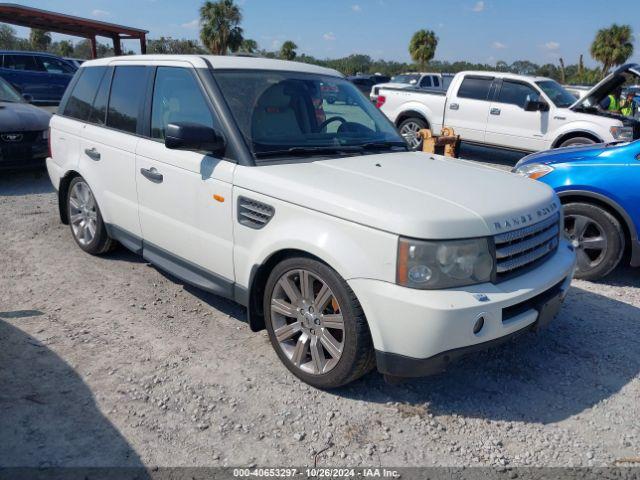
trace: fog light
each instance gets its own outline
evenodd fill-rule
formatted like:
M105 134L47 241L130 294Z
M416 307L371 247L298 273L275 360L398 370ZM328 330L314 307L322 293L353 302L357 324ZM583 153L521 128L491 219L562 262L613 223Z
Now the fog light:
M477 335L482 329L484 325L484 317L482 316L477 319L473 328L473 333Z

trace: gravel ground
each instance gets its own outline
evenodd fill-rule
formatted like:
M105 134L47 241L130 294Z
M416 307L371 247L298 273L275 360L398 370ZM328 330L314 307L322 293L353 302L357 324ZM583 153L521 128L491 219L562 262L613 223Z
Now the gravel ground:
M526 335L505 346L467 358L440 375L390 386L375 372L348 387L332 392L317 391L296 380L279 362L264 333L252 334L240 306L179 283L122 248L102 258L82 254L56 214L56 197L44 172L0 173L0 466L167 466L268 465L371 466L382 465L433 466L570 466L613 465L616 460L640 456L640 284L637 271L621 268L601 284L575 281L561 314L544 333Z

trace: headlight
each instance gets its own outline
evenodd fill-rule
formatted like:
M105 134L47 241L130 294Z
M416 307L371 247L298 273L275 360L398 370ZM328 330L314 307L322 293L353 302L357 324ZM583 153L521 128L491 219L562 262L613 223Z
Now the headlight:
M610 128L610 132L614 139L623 141L627 140L629 141L633 140L633 128L631 127L618 126L614 126Z
M428 241L400 238L399 242L397 266L397 283L406 287L420 289L438 289L451 288L490 281L494 263L486 238L463 240L441 241Z
M534 179L538 179L546 175L554 170L554 168L548 165L536 163L533 163L520 166L515 168L513 172L519 175L525 176Z

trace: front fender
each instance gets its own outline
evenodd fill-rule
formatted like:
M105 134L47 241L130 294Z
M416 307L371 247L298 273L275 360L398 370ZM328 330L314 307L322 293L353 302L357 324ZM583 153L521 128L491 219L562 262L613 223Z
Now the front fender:
M552 145L556 147L560 140L564 137L570 134L575 134L586 133L595 137L601 142L609 142L614 140L614 139L610 132L610 128L620 123L621 122L612 121L607 125L602 125L593 121L583 120L575 120L564 124L554 131L554 136L552 140Z

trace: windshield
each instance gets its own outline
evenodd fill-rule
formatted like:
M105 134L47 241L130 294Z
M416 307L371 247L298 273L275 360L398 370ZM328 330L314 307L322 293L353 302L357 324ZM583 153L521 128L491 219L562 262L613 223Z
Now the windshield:
M419 80L421 75L417 74L402 74L396 76L391 79L393 83L410 84L416 84Z
M406 149L406 144L386 117L351 83L338 77L292 72L243 70L215 71L215 77L239 128L256 157L275 156L279 153L289 154L353 152L369 149Z
M22 102L23 100L21 96L17 93L15 89L8 84L4 79L0 78L0 102Z
M576 101L576 97L567 91L566 89L556 82L552 80L538 81L536 83L557 107L562 108L566 108L572 105Z

